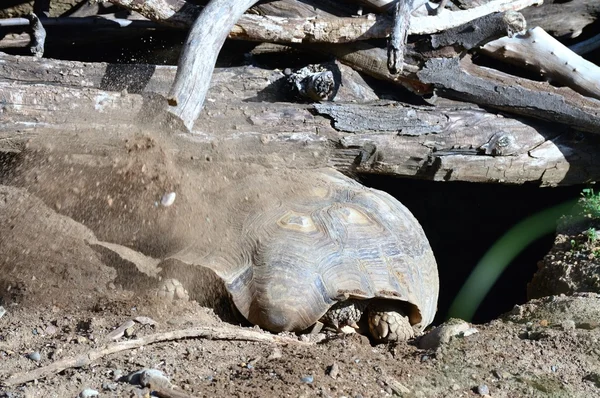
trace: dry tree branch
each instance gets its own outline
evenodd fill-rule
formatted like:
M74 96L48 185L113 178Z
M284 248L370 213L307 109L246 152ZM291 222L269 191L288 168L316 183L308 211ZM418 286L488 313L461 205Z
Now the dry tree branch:
M64 358L49 365L38 368L31 371L12 374L0 384L7 386L17 385L59 373L65 369L82 367L90 364L96 360L111 354L133 349L154 343L191 338L204 338L216 340L230 340L288 344L307 344L291 338L259 332L254 330L229 328L207 327L198 327L148 335L137 339L114 343L88 352L75 357Z
M578 55L548 34L540 26L527 31L525 34L513 36L512 38L505 37L489 42L482 47L482 51L494 57L520 66L524 66L565 85L584 95L600 99L600 67L586 60Z
M393 15L394 23L393 29L390 35L388 46L388 69L392 75L403 71L403 66L404 54L408 36L408 28L411 22L410 14L413 9L414 4L414 0L398 0L395 6Z
M256 41L267 41L283 43L317 42L328 43L344 43L375 38L385 38L391 33L393 22L389 17L382 15L376 17L371 14L360 18L312 17L308 18L289 18L274 16L265 16L244 14L233 26L228 38ZM467 10L442 12L440 15L411 17L407 34L431 34L462 25L475 19L492 13L513 10L517 11L530 6L542 4L542 0L494 0L484 5ZM188 4L182 0L110 0L111 3L133 10L154 21L177 28L189 28L202 8Z
M190 131L202 108L219 52L234 24L247 9L259 0L211 0L193 24L181 54L174 83L168 96L169 112L183 122Z

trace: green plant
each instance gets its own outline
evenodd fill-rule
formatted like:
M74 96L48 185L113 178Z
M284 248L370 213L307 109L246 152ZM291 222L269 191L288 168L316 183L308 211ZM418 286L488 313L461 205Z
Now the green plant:
M577 249L578 245L576 240L572 239L570 240L571 250L569 251L573 252Z
M592 227L591 227L586 230L586 234L589 243L592 243L596 241L598 237L596 229Z
M587 188L582 190L582 197L579 199L578 204L579 210L581 215L588 218L596 219L600 218L600 193L595 193L593 188Z

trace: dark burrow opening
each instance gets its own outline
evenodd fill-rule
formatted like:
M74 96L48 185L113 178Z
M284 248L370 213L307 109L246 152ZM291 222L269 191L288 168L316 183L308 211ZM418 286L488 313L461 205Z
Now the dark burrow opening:
M547 208L580 197L583 186L540 188L531 184L517 185L484 184L460 182L437 182L397 178L378 175L366 175L359 179L364 185L386 191L405 205L420 222L430 242L438 264L440 279L440 295L435 323L439 324L447 318L449 308L471 271L490 247L512 227L527 217ZM555 234L551 233L537 240L512 261L487 295L472 319L476 323L487 322L512 309L514 305L526 302L526 287L537 269L537 264L553 245Z

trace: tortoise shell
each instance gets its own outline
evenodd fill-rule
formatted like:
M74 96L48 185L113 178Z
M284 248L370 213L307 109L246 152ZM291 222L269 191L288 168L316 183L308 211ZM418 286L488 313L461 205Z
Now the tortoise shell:
M376 298L394 300L405 306L411 323L417 330L421 330L431 323L435 314L439 288L438 272L434 256L423 230L409 210L388 194L374 189L367 188L336 171L328 170L286 174L285 178L276 179L272 176L256 177L236 185L241 198L235 203L229 203L239 216L236 222L240 238L233 257L231 247L224 247L217 253L213 253L212 260L204 263L221 277L237 308L251 323L275 332L304 330L317 322L336 302L350 298L367 299ZM186 262L186 255L177 256Z

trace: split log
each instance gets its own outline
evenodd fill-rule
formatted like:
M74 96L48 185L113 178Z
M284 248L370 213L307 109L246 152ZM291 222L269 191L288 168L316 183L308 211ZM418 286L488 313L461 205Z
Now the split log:
M179 157L186 159L210 158L212 162L254 163L269 167L313 168L330 166L347 173L375 173L440 181L500 182L514 184L530 182L545 186L579 184L600 179L600 161L595 155L600 149L600 136L577 133L565 126L510 118L484 110L474 105L459 103L437 107L405 105L387 102L358 104L328 103L317 105L277 102L279 90L270 90L283 74L275 71L246 67L217 69L208 97L207 105L192 134L180 133ZM85 126L96 138L85 145L105 146L107 137L125 137L136 131L159 128L162 116L156 109L156 96L167 92L169 78L174 77L174 68L161 67L152 73L146 70L145 87L138 87L140 94L102 90L103 75L118 66L12 57L3 57L0 63L0 101L3 117L0 123L0 152L18 152L27 140L41 134L73 136ZM137 75L127 76L128 65L123 71L122 81L134 80ZM159 94L147 92L151 86ZM13 63L9 76L7 65Z

